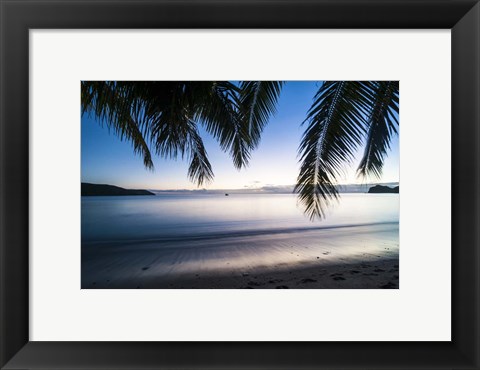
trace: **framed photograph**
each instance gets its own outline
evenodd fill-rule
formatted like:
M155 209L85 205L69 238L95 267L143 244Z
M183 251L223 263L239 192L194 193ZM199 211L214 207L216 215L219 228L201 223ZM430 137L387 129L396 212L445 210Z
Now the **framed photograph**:
M1 368L284 368L479 368L478 160L480 6L477 1L441 2L304 1L300 2L122 1L1 1L1 251Z
M399 81L81 81L82 124L81 161L81 289L398 289L399 285ZM140 158L134 158L131 148L120 149L120 140L113 141L109 131L128 138L134 150L140 149ZM337 172L352 161L358 169L339 176ZM184 173L179 173L178 157L185 157L188 167ZM160 162L156 173L153 162L165 157L173 160ZM296 153L298 144L302 160L298 171ZM137 172L139 159L143 168L153 170ZM306 128L300 138L299 128L304 122ZM145 189L124 189L128 184ZM357 155L362 138L365 148ZM375 174L375 183L365 182ZM344 158L344 166L336 158Z

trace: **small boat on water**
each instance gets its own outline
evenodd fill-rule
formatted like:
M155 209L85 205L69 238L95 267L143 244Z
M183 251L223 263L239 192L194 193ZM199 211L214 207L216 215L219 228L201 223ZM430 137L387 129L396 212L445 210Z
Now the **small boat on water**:
M229 196L229 194L227 193L225 193L225 196Z

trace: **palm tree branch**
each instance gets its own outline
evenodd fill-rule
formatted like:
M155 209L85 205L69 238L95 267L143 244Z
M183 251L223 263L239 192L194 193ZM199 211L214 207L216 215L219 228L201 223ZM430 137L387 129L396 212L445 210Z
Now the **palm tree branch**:
M101 123L114 130L114 132L121 140L126 139L130 141L133 145L134 153L142 155L145 167L152 170L154 167L150 150L139 125L132 117L132 106L122 91L117 89L117 83L111 82L82 81L81 86L81 104L82 114L93 114Z
M364 153L357 170L357 174L362 177L366 178L371 175L377 178L381 178L384 160L390 147L392 136L398 133L399 89L399 85L398 81L381 81L376 83L374 99L372 102L371 112L368 119L369 124L367 138Z
M301 166L295 189L299 194L299 200L305 207L307 215L312 219L325 217L325 212L332 201L338 198L338 191L335 185L343 174L345 165L352 162L357 148L362 142L364 136L366 123L365 114L368 110L368 97L372 95L371 87L367 82L331 81L323 83L315 96L314 101L303 124L308 123L302 138L299 150Z
M190 121L190 125L188 127L188 147L190 151L190 163L188 171L188 175L192 182L195 182L199 186L207 182L212 181L214 176L211 165L208 159L207 153L202 140L199 134L197 127L193 121Z
M282 81L242 81L240 85L240 100L242 111L243 119L248 128L248 133L252 140L252 144L255 148L259 144L262 131L269 120L276 112L276 107L284 82Z
M238 88L230 82L215 82L205 94L205 102L196 114L197 119L203 124L205 128L219 143L222 150L229 152L232 157L234 165L238 170L247 166L250 158L250 152L252 148L252 141L246 126L243 122L239 111Z

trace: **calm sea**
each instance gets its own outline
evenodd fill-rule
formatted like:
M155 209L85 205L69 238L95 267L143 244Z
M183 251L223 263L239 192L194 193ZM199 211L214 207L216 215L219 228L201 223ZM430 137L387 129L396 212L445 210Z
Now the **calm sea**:
M82 214L82 244L120 242L167 241L171 242L192 239L219 238L233 236L249 236L296 232L308 229L377 224L382 223L399 223L399 194L342 194L338 204L329 210L326 220L312 222L303 212L302 206L297 204L297 196L292 194L231 194L227 197L223 194L194 194L163 194L155 196L85 197L81 198Z

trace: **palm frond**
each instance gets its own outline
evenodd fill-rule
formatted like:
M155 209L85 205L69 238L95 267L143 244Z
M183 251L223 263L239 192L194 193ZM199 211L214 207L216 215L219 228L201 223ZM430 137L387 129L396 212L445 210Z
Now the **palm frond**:
M150 83L149 97L145 98L146 104L142 113L143 119L147 120L148 131L147 132L157 155L164 157L175 159L179 157L184 158L187 149L189 129L194 112L194 108L190 90L188 86L181 82L163 82L159 83Z
M222 150L230 153L235 167L239 169L248 165L250 157L250 153L253 147L252 140L248 133L248 129L241 117L240 110L240 103L238 99L238 93L239 89L233 84L229 82L214 82L203 95L204 101L197 113L198 120L203 123L205 128L219 143Z
M252 141L252 148L256 148L260 140L261 134L270 117L276 113L276 106L284 81L242 81L240 85L240 95L239 97L242 116L242 119L248 128L248 134Z
M208 159L207 153L203 143L203 141L198 132L197 127L193 121L190 121L190 125L188 127L188 143L190 162L188 171L188 175L191 181L199 185L212 181L214 176L211 165Z
M365 150L356 173L363 178L370 176L381 178L384 160L390 147L392 136L398 134L399 92L399 81L380 81L374 83L374 98L371 103L372 108L368 120L368 132Z
M316 218L324 218L326 210L332 201L338 198L338 192L336 185L338 178L344 174L345 166L353 161L356 150L362 142L366 129L366 116L369 111L369 103L372 97L373 91L371 84L366 82L332 81L323 83L318 92L303 124L308 123L299 148L301 166L294 192L299 192L299 200L305 207L306 212L312 220Z
M130 96L128 96L129 91L119 89L116 82L110 82L82 81L81 86L81 106L82 114L93 114L101 123L112 129L121 140L126 139L130 141L133 145L134 153L139 154L143 157L144 166L152 170L154 166L149 148L142 132L141 128L132 116L132 109L134 109L134 105Z
M175 159L187 157L191 159L188 176L199 185L214 178L205 148L197 130L196 121L197 117L207 117L206 121L210 120L212 131L224 150L229 150L237 167L244 165L249 161L248 138L238 127L240 123L238 111L234 100L230 96L236 97L238 87L227 82L217 83L213 81L118 81L114 82L86 82L82 84L82 112L91 112L103 123L112 128L121 139L126 138L132 141L135 149L143 147L148 167L152 167L148 143L159 156ZM135 135L130 134L136 128ZM212 87L218 86L218 91Z

